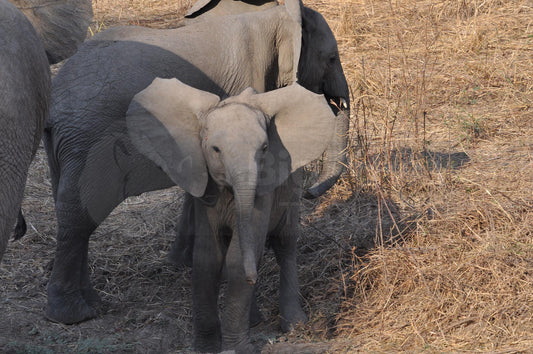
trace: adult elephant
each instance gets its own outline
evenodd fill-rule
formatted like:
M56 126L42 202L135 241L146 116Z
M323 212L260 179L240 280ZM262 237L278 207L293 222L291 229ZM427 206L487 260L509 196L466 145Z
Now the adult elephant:
M321 14L303 7L299 0L287 0L284 6L277 6L266 10L231 16L218 17L176 29L162 30L130 26L109 29L88 40L63 67L54 80L50 118L45 129L44 140L49 160L58 222L57 248L53 269L47 290L48 296L46 315L49 319L65 323L79 322L96 316L99 299L90 282L87 258L89 236L115 207L127 197L172 186L174 182L152 161L140 153L127 134L125 115L132 98L150 84L155 77L170 78L176 77L186 84L222 97L238 94L248 86L261 93L292 84L298 80L303 86L332 100L332 109L339 114L333 141L329 146L334 171L326 174L320 186L331 184L342 171L343 150L346 142L347 119L336 107L348 108L348 88L340 62L335 38ZM185 162L177 168L189 168ZM207 193L204 202L211 203Z
M15 1L0 0L0 125L2 133L0 139L0 259L2 259L9 237L13 230L18 213L20 227L16 232L15 237L20 237L25 231L25 225L20 209L28 168L38 146L48 111L50 95L50 74L49 65L57 62L73 54L79 44L85 39L87 28L92 16L91 1L65 1L57 2L35 1Z

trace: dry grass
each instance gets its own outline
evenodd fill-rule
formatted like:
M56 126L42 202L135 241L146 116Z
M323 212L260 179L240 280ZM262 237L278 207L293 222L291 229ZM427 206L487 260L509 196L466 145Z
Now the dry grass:
M277 265L269 252L260 271L259 302L267 322L253 333L257 343L269 343L264 352L446 351L525 352L533 351L533 2L529 0L504 1L356 0L331 1L311 0L304 2L324 14L338 39L341 58L352 93L350 164L346 176L320 201L303 201L299 270L309 323L286 335L280 335L277 322ZM4 349L110 352L115 351L188 351L191 344L191 310L188 272L178 271L164 263L180 204L180 191L173 189L141 196L121 205L97 231L91 242L91 266L95 286L109 304L107 313L96 320L70 327L46 323L41 317L49 261L53 255L55 224L45 159L41 150L33 164L24 204L31 232L21 241L10 245L0 272L2 288L0 307L6 319L0 328L11 339L0 342ZM96 0L93 32L118 24L135 24L163 27L176 27L190 1Z
M533 3L529 1L439 2L405 1L345 1L339 6L316 4L317 8L326 7L331 19L337 13L336 32L354 95L353 130L354 148L349 180L357 191L363 190L392 200L404 216L409 227L402 233L401 242L379 247L355 261L337 323L337 336L346 339L353 350L528 351L533 349L533 70Z
M187 10L196 1L192 0L176 0L172 1L164 0L93 0L94 21L90 28L89 33L96 33L109 27L120 25L135 25L152 27L157 28L173 28L178 26Z

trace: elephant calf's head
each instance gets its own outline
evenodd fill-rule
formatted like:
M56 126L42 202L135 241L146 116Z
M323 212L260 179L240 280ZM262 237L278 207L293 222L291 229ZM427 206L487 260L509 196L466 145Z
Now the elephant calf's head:
M163 169L173 181L195 197L202 197L206 190L209 176L221 187L232 187L235 199L235 213L245 272L248 281L254 284L256 277L256 259L252 220L252 213L256 196L272 192L297 169L317 158L323 153L334 134L335 118L323 96L312 93L297 84L266 93L258 94L251 89L247 89L239 95L220 101L218 96L191 87L175 79L155 79L152 84L134 97L126 116L129 133L133 143L139 151Z

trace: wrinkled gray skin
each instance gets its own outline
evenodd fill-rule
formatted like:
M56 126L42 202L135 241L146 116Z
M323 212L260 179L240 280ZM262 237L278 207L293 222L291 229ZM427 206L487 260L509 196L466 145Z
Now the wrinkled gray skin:
M193 196L195 237L192 284L193 290L194 345L196 350L204 352L217 352L223 349L247 354L256 350L250 343L248 319L257 275L257 267L266 241L273 246L280 268L280 313L285 325L292 325L307 319L299 301L296 260L296 241L298 233L298 214L291 205L299 203L301 167L319 157L324 151L334 132L335 118L323 96L315 94L296 84L266 93L257 94L251 89L220 102L218 96L188 86L175 79L155 79L150 86L134 97L126 117L128 130L134 145L139 151L167 173L171 180ZM225 265L228 285L222 321L219 320L217 303L222 266Z
M0 142L0 262L4 253L9 237L13 230L18 212L19 220L15 237L21 237L25 231L25 225L20 209L28 168L38 146L48 109L50 96L50 80L49 59L54 58L60 60L73 53L72 50L53 46L54 40L65 37L65 30L69 29L68 42L73 48L85 38L88 20L85 24L85 32L76 34L76 30L71 26L62 30L50 28L51 22L66 20L60 16L67 15L65 26L67 26L72 2L62 2L63 15L56 12L60 7L42 6L35 14L31 11L43 2L13 2L17 5L24 6L21 11L7 0L0 0L0 128L2 132ZM44 48L40 39L48 36L49 48ZM47 12L45 17L39 17L43 12ZM30 17L31 23L24 14ZM91 15L89 10L87 17ZM50 64L56 61L50 60Z
M44 141L49 159L58 223L57 247L54 265L48 287L47 317L55 321L73 323L96 317L99 299L90 282L87 259L88 241L91 234L110 212L125 198L153 190L166 188L175 184L161 168L148 159L135 148L126 133L125 117L128 106L134 96L148 86L155 77L169 78L176 77L186 84L221 97L236 95L249 86L261 93L295 83L298 63L310 62L314 65L311 70L321 70L322 74L307 75L319 79L317 83L306 82L330 97L348 99L348 90L339 60L335 39L323 18L310 10L304 9L299 1L293 0L267 10L227 17L215 18L176 29L161 30L130 26L114 28L103 32L86 42L71 59L67 61L54 80L50 118L45 128ZM318 31L324 34L301 46L302 39L306 41L306 32L302 35L302 23L312 33ZM336 130L345 123L343 119L337 119ZM307 69L303 64L300 74L304 77ZM346 141L334 134L334 140ZM333 82L340 84L330 87Z

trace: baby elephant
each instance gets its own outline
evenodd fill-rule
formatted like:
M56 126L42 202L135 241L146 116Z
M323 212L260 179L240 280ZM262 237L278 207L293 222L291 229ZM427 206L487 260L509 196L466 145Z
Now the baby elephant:
M135 147L164 171L177 184L194 197L194 227L195 231L192 284L193 288L194 344L196 350L210 352L231 349L245 353L254 351L249 336L249 316L254 285L257 279L257 267L267 240L273 248L280 267L280 311L284 328L305 321L306 317L300 303L296 263L296 246L301 175L301 167L317 158L323 153L334 134L335 118L324 97L311 92L296 84L259 95L249 88L237 96L220 101L218 96L191 87L175 79L158 79L134 97L126 117L128 132ZM222 267L226 268L228 286L221 322L217 314L217 303Z

